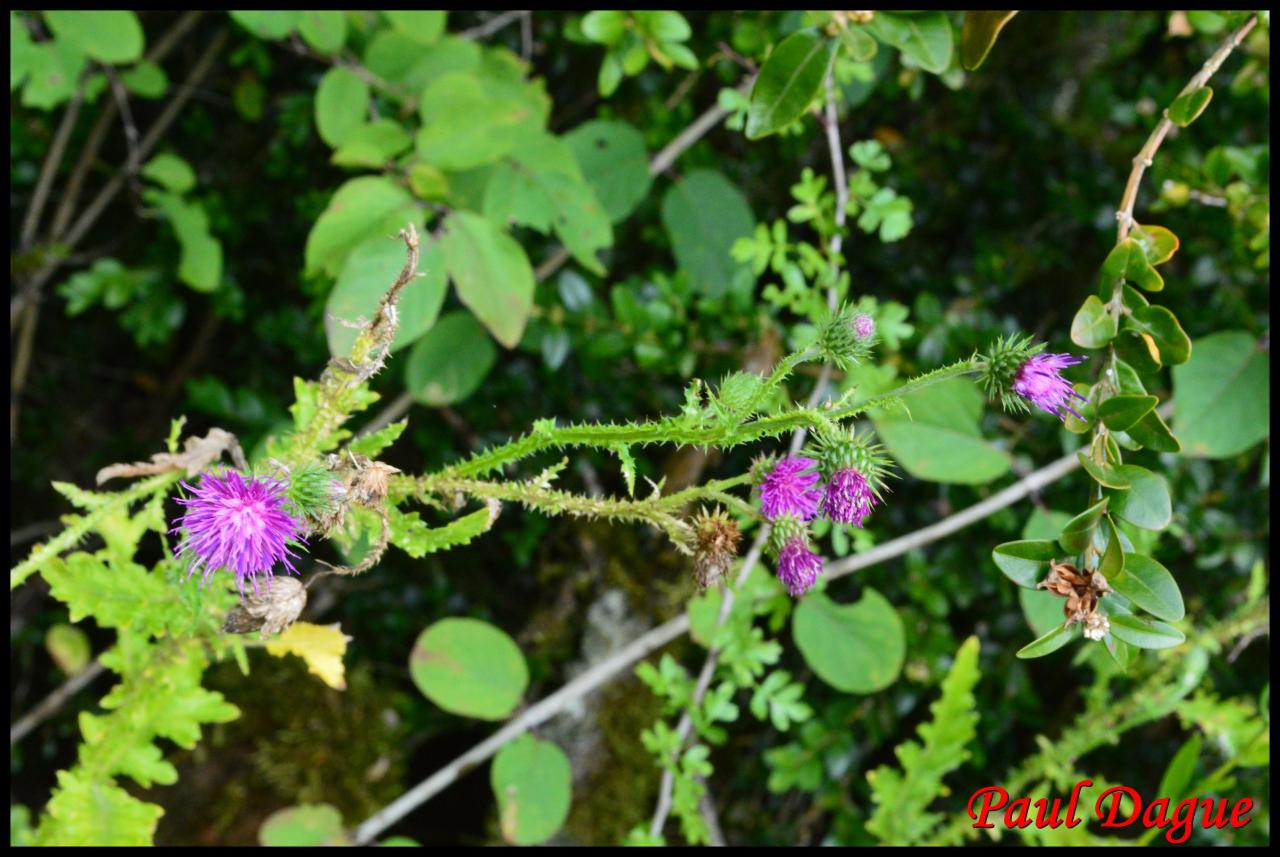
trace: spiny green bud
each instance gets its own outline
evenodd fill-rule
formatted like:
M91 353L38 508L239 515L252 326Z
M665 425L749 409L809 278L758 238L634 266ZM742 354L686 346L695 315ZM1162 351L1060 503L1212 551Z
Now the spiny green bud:
M295 508L299 514L311 518L317 518L332 510L338 483L332 472L317 464L309 464L292 472L289 476L286 498Z
M790 513L779 515L772 523L772 529L770 534L769 545L772 553L777 556L786 545L797 538L803 539L807 545L809 533L808 524L795 515Z
M874 340L874 320L848 305L843 305L820 322L815 343L823 358L846 370L867 358Z
M766 454L761 454L754 458L750 467L751 483L754 486L760 486L772 470L777 461L777 456Z
M1013 382L1020 367L1030 358L1045 348L1045 344L1034 344L1031 335L1013 335L1007 338L1003 337L996 340L985 355L975 354L974 359L979 369L979 379L989 398L1000 400L1006 412L1024 413L1030 411L1025 400L1013 391Z
M754 373L740 371L727 375L721 383L718 392L718 399L723 406L732 413L755 411L753 404L764 383L764 379Z

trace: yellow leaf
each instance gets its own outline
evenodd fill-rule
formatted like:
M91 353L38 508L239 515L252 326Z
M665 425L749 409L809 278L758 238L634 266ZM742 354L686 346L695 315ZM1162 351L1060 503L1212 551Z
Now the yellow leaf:
M309 671L319 677L329 686L341 690L345 689L345 671L342 659L351 638L341 633L340 624L324 626L303 622L296 622L273 640L267 643L266 648L269 654L279 657L291 654L301 657L306 661Z

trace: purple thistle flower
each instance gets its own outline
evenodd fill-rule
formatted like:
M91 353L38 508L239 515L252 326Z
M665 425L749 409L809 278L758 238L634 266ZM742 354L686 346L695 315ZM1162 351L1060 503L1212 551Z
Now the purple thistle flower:
M243 599L246 577L258 593L257 575L273 576L272 568L279 560L290 573L298 573L288 558L297 556L288 547L301 541L302 524L285 511L284 484L273 480L246 478L234 470L222 474L204 473L197 488L180 482L192 495L190 499L175 498L188 509L175 523L170 533L187 532L174 552L177 558L187 557L190 563L188 576L200 570L203 584L219 569L226 568L235 575Z
M1074 391L1070 382L1061 376L1061 369L1080 363L1087 358L1064 354L1043 353L1031 357L1024 362L1017 372L1012 386L1014 391L1044 411L1065 420L1064 409L1083 421L1082 416L1070 406L1070 398L1073 397L1084 403L1087 399Z
M800 519L807 521L815 515L822 496L821 489L814 487L820 478L818 472L808 472L817 465L813 459L799 457L788 457L780 460L763 480L760 489L762 511L766 519L771 521L783 514L793 514Z
M875 322L869 315L861 314L854 319L853 325L856 336L861 339L866 339L872 336L875 331Z
M869 515L878 501L864 475L854 468L842 468L835 471L829 480L822 504L822 512L834 523L850 524L862 528L865 517Z
M777 576L786 587L792 597L802 596L812 588L824 565L821 557L811 551L803 537L796 537L787 542L778 554Z

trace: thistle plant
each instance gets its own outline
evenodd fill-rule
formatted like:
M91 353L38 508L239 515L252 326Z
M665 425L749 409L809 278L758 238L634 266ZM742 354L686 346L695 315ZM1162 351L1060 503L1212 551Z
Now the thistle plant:
M604 275L608 249L630 193L597 200L578 158L623 159L630 138L588 127L574 141L546 128L547 93L511 51L442 38L444 17L353 16L377 74L346 50L347 17L292 19L292 13L232 13L235 26L262 40L290 38L293 52L330 65L316 101L317 126L335 165L376 171L345 182L319 217L304 249L308 275L370 288L359 320L313 379L295 379L288 423L255 445L219 428L186 438L179 419L150 461L110 465L98 479L137 479L120 492L54 486L75 508L64 529L11 570L11 589L38 573L75 622L87 616L117 637L100 666L118 678L99 712L82 713L76 761L59 776L34 838L40 844L140 844L152 841L161 810L124 785L171 785L179 776L159 738L189 750L209 726L239 714L221 694L203 687L204 670L233 659L247 673L251 657L301 656L318 681L343 689L347 636L305 619L310 594L330 576L376 575L396 550L413 559L463 546L487 535L502 518L530 514L645 526L684 563L685 577L665 589L682 609L554 692L528 705L529 670L522 651L490 623L444 616L425 629L408 655L411 680L443 711L495 722L510 718L492 737L356 828L341 822L325 841L366 844L422 801L496 753L491 773L502 837L520 844L546 841L555 825L527 832L529 796L570 791L565 755L545 738L527 734L598 686L688 631L706 653L702 670L687 670L679 650L643 663L635 671L661 705L661 716L639 736L661 772L660 797L649 823L632 831L633 843L663 843L669 815L691 844L713 840L712 751L745 711L786 738L769 750L770 790L822 792L822 807L848 805L863 732L907 697L880 693L900 676L940 677L934 661L952 664L918 744L908 743L866 779L875 808L856 806L853 828L890 844L956 840L968 834L940 826L931 804L977 734L976 687L980 676L977 637L939 656L934 612L941 587L918 585L921 545L1038 493L1048 482L1082 466L1092 481L1083 505L1054 533L997 545L993 561L1014 585L1063 600L1052 628L1017 652L1021 658L1048 656L1082 636L1096 685L1086 691L1095 726L1073 727L1061 756L1074 759L1103 740L1101 725L1136 723L1099 708L1110 681L1126 669L1172 677L1173 660L1136 662L1139 649L1173 649L1192 639L1195 660L1266 621L1259 583L1237 627L1196 635L1185 624L1183 597L1173 575L1150 555L1175 516L1164 477L1133 461L1136 452L1177 453L1183 446L1165 422L1160 372L1187 363L1192 342L1170 312L1147 299L1165 286L1158 269L1180 245L1169 230L1133 219L1138 182L1172 124L1187 126L1209 100L1205 81L1254 24L1242 26L1172 104L1141 152L1117 214L1118 237L1102 265L1102 291L1086 300L1070 326L1072 352L1050 350L1002 318L997 340L965 339L967 359L906 375L906 305L877 298L900 285L869 278L852 238L892 243L908 237L916 204L894 190L892 133L845 146L839 135L845 101L882 68L869 62L881 49L907 58L893 85L919 95L925 74L960 86L959 66L951 62L952 24L944 13L813 13L750 64L755 82L732 92L748 137L798 133L817 116L831 158L830 176L801 169L783 217L728 236L716 262L738 262L736 273L688 269L611 284L611 317L639 366L680 372L683 396L634 421L594 422L584 407L523 422L523 433L414 472L386 452L407 429L399 411L357 430L356 419L380 397L372 388L392 359L402 323L431 325L452 288L466 311L449 311L471 324L468 343L540 348L546 365L566 359L557 339L574 281L556 283L562 302L543 305L537 282L571 257L585 271ZM652 57L663 67L701 65L679 13L592 13L581 22L587 40L608 47L599 90L609 94ZM1080 435L1083 447L913 534L900 531L908 513L931 514L954 497L890 506L890 481L901 491L915 481L991 484L1024 430ZM446 42L460 65L445 81L477 94L467 108L498 118L486 144L455 151L448 86L406 92L390 48L418 55ZM202 230L183 170L141 169L175 185L141 195L175 225L184 255L182 278L196 290L218 287L222 257ZM684 338L678 361L662 328L663 309L712 317L736 300L740 325L769 346L702 379L704 330ZM909 438L912 427L941 431L1002 464L997 474L939 476ZM853 604L839 579L885 559L907 555L912 606L859 585ZM677 486L645 476L646 450L694 448L719 470ZM104 269L63 289L79 312L96 300L114 309L119 290L156 285ZM519 226L565 247L534 270L511 228ZM420 401L434 401L446 371L409 357ZM676 155L665 149L649 161L639 134L636 176L668 176ZM404 250L403 267L371 279L369 259L386 260L390 227ZM577 477L604 460L617 467L616 495ZM699 238L670 227L676 255L707 261ZM74 138L76 111L94 100L80 88L55 141ZM865 699L833 710L811 686ZM30 279L14 299L25 313L47 272ZM1251 719L1202 702L1205 723ZM1037 770L1014 779L1063 778L1048 752ZM58 77L14 67L35 81L35 99ZM1125 704L1167 714L1177 700ZM982 390L1010 416L983 415ZM677 219L686 200L671 195L663 219ZM598 323L584 310L580 333L600 338ZM632 293L675 297L640 309ZM218 258L218 271L191 273L202 256ZM522 40L533 54L533 25L522 13ZM251 109L250 86L237 89L236 109ZM693 181L677 182L677 193L696 198ZM973 435L946 421L962 412ZM420 89L423 65L404 63Z

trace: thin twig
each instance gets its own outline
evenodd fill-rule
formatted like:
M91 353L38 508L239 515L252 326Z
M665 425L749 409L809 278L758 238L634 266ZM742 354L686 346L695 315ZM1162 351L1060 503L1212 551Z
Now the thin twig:
M97 120L88 136L61 196L47 239L51 243L59 240L65 232L78 203L80 190L107 136L111 123L117 112L116 102L105 102ZM144 59L149 62L158 64L176 47L180 40L199 20L205 13L201 11L191 11L186 13L150 47Z
M1126 239L1133 225L1133 215L1138 189L1145 170L1152 164L1154 156L1165 138L1174 125L1166 109L1162 118L1134 160L1117 214L1118 226L1117 243ZM1232 52L1241 44L1257 23L1257 16L1253 15L1239 28L1231 34L1180 92L1180 96L1202 88Z
M83 101L83 80L77 86L59 125L44 161L20 232L19 247L22 252L29 250L34 241L36 232L55 177L64 157L71 135L77 121Z
M91 683L104 672L105 668L100 660L96 660L82 671L72 676L63 684L52 692L26 714L11 726L10 740L12 748L34 729L62 708L67 701L82 689Z
M131 161L147 157L182 111L200 83L210 70L216 57L227 41L228 35L224 29L211 39L183 85L177 88L177 94L156 120L142 139L135 157L131 157ZM93 226L124 185L127 178L127 171L123 170L116 173L85 208L67 232L62 241L67 250L73 249ZM62 259L51 257L19 294L11 299L11 327L15 326L22 309L30 302L36 299L44 285L60 267Z
M549 720L650 654L689 631L688 613L682 614L647 632L527 710L523 714L431 776L357 827L352 835L354 844L363 845L495 754L505 744ZM890 560L909 551L918 549L1019 501L1079 467L1078 458L1072 453L1029 475L984 501L923 529L885 543L867 552L827 564L823 573L830 578L838 578Z
M523 16L527 16L532 13L528 11L505 11L482 24L457 33L456 37L464 39L471 39L476 40L485 38L500 30Z
M523 61L527 63L531 61L533 52L532 11L525 11L521 17L521 57Z

